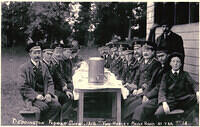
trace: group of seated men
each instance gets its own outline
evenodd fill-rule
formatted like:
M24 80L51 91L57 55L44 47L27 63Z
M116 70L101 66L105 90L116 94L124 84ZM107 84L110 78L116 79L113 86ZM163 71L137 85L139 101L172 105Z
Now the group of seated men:
M122 116L124 121L129 123L133 121L135 122L154 121L156 120L163 121L167 120L167 117L170 112L176 109L181 109L187 111L194 109L194 106L197 106L199 102L199 98L198 85L192 78L189 73L183 70L183 54L175 52L169 54L168 50L162 48L158 48L154 42L148 41L135 41L133 45L133 50L124 50L119 46L107 47L100 50L100 54L105 61L105 67L114 73L118 80L122 80L124 86L128 89L130 94L126 100L122 100Z
M105 67L115 74L118 79L123 81L123 85L128 89L130 94L126 100L122 100L123 106L123 120L127 122L133 121L138 122L148 121L153 119L154 114L161 120L165 120L165 116L175 109L182 109L185 111L196 105L199 101L198 85L187 72L183 71L183 55L175 52L169 54L166 49L157 48L156 44L150 41L136 41L133 46L133 50L123 50L122 46L119 49L116 47L109 48L109 52L101 52L102 57L105 59ZM52 47L47 45L47 46L36 43L30 39L26 49L30 57L30 58L27 62L20 66L18 81L20 88L20 92L25 102L29 102L40 114L40 120L48 124L51 121L61 121L63 122L68 121L74 118L73 95L73 85L72 81L73 69L80 60L77 56L72 57L72 50L69 46L64 47L63 43L55 43Z
M45 124L49 124L49 121L56 122L67 122L74 119L76 114L74 110L75 106L74 107L73 94L73 85L72 81L73 69L80 60L82 59L78 57L76 53L71 53L75 50L68 45L64 45L63 41L57 42L52 45L46 43L42 45L43 44L33 42L33 40L29 38L28 43L26 49L30 57L30 58L27 62L20 66L18 81L20 88L20 92L22 96L24 101L25 101L28 109L33 109L41 115L39 121L43 121Z

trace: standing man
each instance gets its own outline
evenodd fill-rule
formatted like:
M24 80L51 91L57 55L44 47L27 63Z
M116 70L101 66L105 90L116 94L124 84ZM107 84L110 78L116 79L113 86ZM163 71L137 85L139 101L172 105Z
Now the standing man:
M40 113L40 120L45 122L47 125L49 120L53 121L57 121L61 120L59 119L61 107L55 96L54 91L54 86L52 78L46 65L42 62L41 61L41 48L39 44L32 41L32 39L29 39L26 49L29 54L30 58L31 59L27 62L20 66L20 70L18 79L18 83L20 86L20 92L24 100L24 101L28 101L32 103L32 107L33 106L39 109Z
M162 25L162 29L163 33L156 39L156 44L158 48L166 49L169 53L170 54L174 52L177 52L182 54L184 58L185 55L183 43L182 37L175 33L171 31L171 29L173 25L168 22L167 20L163 20L161 24Z

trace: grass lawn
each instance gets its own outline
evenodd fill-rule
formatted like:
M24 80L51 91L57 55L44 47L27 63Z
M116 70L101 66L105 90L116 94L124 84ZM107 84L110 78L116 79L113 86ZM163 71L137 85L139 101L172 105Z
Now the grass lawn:
M15 118L21 120L22 120L22 118L19 114L19 112L23 107L23 101L19 93L18 87L16 83L18 71L19 66L26 61L27 57L23 47L16 47L13 49L14 48L10 48L6 49L2 48L1 64L1 117L2 115L1 120L2 125L12 125L12 119Z

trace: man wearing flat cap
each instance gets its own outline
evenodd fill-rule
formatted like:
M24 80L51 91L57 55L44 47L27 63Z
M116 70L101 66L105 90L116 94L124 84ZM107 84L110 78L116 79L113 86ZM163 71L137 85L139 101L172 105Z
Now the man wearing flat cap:
M111 55L111 60L112 60L110 64L110 71L113 72L114 72L116 66L119 61L118 58L119 58L118 53L118 48L116 47L112 47L111 50L112 54Z
M144 42L142 41L135 41L133 44L133 50L134 48L133 53L135 59L133 63L132 63L130 67L132 68L130 68L131 70L131 74L126 76L127 79L126 82L125 81L127 88L128 86L131 91L132 91L134 87L132 89L131 85L132 86L131 84L133 83L133 80L135 76L136 72L139 67L140 63L142 63L143 59L142 52L142 47Z
M42 60L47 66L51 75L52 75L52 65L51 61L53 52L53 49L52 49L50 44L48 43L44 43L42 47L42 51L43 53L42 52L43 58L43 60Z
M53 54L52 57L52 63L53 69L55 73L54 74L53 79L55 83L55 93L57 96L59 101L62 106L62 120L63 122L67 122L72 119L72 112L73 92L72 75L72 64L70 59L63 59L63 49L64 45L61 40L60 42L55 42L53 46L54 48Z
M125 101L125 105L126 109L124 114L124 118L131 119L134 113L137 113L135 109L135 107L136 107L141 104L144 103L148 102L149 100L150 99L155 97L157 93L155 92L154 91L154 90L156 87L157 82L159 82L157 79L161 65L155 58L155 55L156 47L155 43L149 41L145 41L143 46L142 49L142 54L144 59L142 63L138 66L140 67L138 68L134 78L133 83L135 87L131 92L129 97Z
M36 43L35 43L29 38L28 44L26 48L26 49L29 54L30 58L27 62L20 66L19 76L18 79L18 83L20 87L20 92L24 100L27 101L27 100L33 104L31 105L39 109L40 113L40 120L45 122L47 125L49 120L54 121L59 121L60 115L61 107L58 101L56 100L54 92L54 86L52 78L48 69L46 65L42 62L41 61L41 49L40 44Z
M112 65L111 67L113 60L114 60L116 56L115 51L116 53L117 49L116 47L112 47L111 49L110 47L109 54L107 57L107 60L105 66L107 68L111 69Z
M183 43L182 37L175 33L171 31L171 29L173 25L173 24L169 22L171 21L169 21L165 19L163 20L162 20L161 24L163 33L156 39L156 44L158 48L163 48L167 50L169 54L174 53L172 52L177 52L182 54L184 58L185 55Z
M195 82L189 74L188 72L183 71L181 66L183 65L183 58L182 54L178 53L175 52L170 55L169 58L171 69L163 75L160 86L158 100L159 107L155 113L156 116L161 120L166 120L166 115L172 111L173 110L178 109L182 109L185 111L192 108L199 103L199 86L197 82Z
M119 57L120 60L116 69L118 71L115 72L117 77L119 80L124 80L122 78L122 74L124 71L124 69L131 65L132 61L134 61L133 56L133 51L131 50L123 50L125 51L121 50L119 52L120 59ZM131 70L126 70L129 71Z

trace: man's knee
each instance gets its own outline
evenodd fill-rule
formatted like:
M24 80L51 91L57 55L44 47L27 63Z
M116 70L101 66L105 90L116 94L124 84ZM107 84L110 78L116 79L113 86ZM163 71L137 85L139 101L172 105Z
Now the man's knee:
M57 101L54 101L50 102L49 106L53 109L60 110L61 110L61 104Z
M41 112L44 112L48 110L49 108L49 106L44 102L39 100L35 100L37 101L33 102L33 106L34 106L40 109Z
M165 114L164 110L162 106L159 106L155 113L155 115L158 119L159 118L165 115Z

